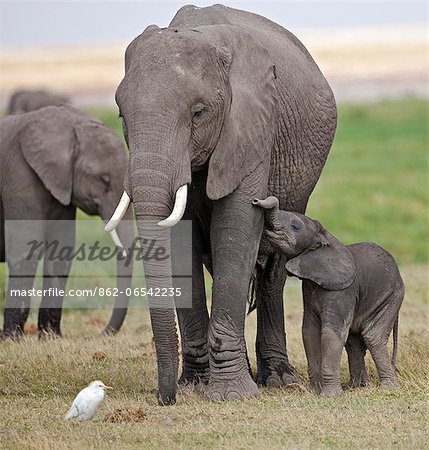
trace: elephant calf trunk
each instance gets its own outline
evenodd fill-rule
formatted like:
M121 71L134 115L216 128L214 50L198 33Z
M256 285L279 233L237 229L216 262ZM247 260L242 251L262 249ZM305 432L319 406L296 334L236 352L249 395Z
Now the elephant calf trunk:
M272 227L273 230L277 230L281 228L281 225L278 217L279 209L279 202L277 198L273 196L270 196L263 200L256 199L258 198L253 199L252 203L253 205L261 207L266 210L265 215L265 220L268 226Z

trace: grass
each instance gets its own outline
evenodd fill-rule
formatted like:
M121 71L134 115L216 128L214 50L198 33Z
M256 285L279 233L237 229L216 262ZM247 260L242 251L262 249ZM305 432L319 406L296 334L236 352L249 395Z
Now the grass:
M221 404L209 404L198 392L179 395L177 405L169 408L159 407L152 392L156 382L156 369L147 310L135 311L127 320L124 330L115 338L100 338L99 333L109 311L75 312L66 314L63 324L67 339L40 343L31 335L19 344L2 343L0 359L0 446L7 448L225 448L393 448L427 448L427 409L428 353L425 308L427 287L426 266L412 266L402 271L408 288L402 313L400 331L399 378L403 390L393 393L379 391L373 363L367 356L372 384L367 388L347 391L343 397L331 400L322 399L305 391L306 365L300 334L301 310L300 288L296 280L286 287L286 317L290 356L302 379L302 384L292 389L261 389L260 399ZM76 393L91 380L98 378L115 387L102 406L93 422L81 424L61 420ZM257 319L252 313L247 320L246 329L251 365L255 367L253 346ZM118 409L128 407L131 415L118 423L110 423L109 419ZM342 361L342 382L347 382L346 363ZM139 414L137 423L132 422L132 412L143 411Z
M428 130L429 117L427 101L383 102L371 105L340 106L337 134L326 167L309 203L308 215L319 220L328 229L345 243L364 241L375 241L390 251L400 264L426 263L428 254Z
M372 359L367 355L371 382L368 388L347 391L343 397L331 400L322 399L305 391L306 363L300 334L302 307L299 282L292 278L285 287L286 321L290 357L302 380L301 385L291 389L261 389L260 399L210 405L198 392L179 394L177 406L168 408L159 407L152 392L156 384L156 366L147 311L135 309L127 318L123 331L114 338L101 338L99 333L110 314L109 310L67 311L62 322L66 339L38 343L34 335L29 335L20 344L0 342L0 448L16 449L133 448L360 448L429 448L427 427L429 366L429 341L427 307L429 290L427 252L428 233L427 226L427 101L410 101L341 107L335 144L322 177L310 201L308 214L317 219L346 243L368 240L380 243L398 259L406 287L406 295L401 313L398 367L401 390L394 393L380 392ZM62 420L76 393L96 377L115 387L100 409L94 421L81 424ZM253 314L247 317L246 332L251 366L255 368L254 345L257 319ZM112 111L93 111L116 130L120 131L120 122ZM126 406L129 413L111 424L111 417ZM343 357L342 382L347 383L347 364ZM35 324L37 311L32 311L29 323Z

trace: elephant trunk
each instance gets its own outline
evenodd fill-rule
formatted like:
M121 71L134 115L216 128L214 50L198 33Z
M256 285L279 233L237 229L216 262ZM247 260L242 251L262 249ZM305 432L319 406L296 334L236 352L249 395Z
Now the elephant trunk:
M130 177L131 192L135 210L138 231L140 236L143 255L147 255L147 251L155 240L156 246L164 256L160 258L149 256L143 258L147 292L152 291L153 295L147 295L158 366L158 400L161 405L175 404L178 369L178 339L173 296L157 296L155 292L172 292L173 280L171 254L171 227L182 217L186 204L186 187L180 188L190 182L190 163L184 166L175 160L168 152L172 142L153 142L145 136L144 142L131 142Z
M154 295L148 295L148 303L157 358L158 370L158 400L161 405L175 404L176 388L178 373L178 339L174 307L174 296L160 297L155 295L156 292L169 292L173 285L173 279L171 259L171 228L162 228L156 224L161 217L157 217L145 214L143 206L139 201L134 200L136 214L137 226L143 253L146 255L151 243L155 241L157 249L163 249L163 254L169 257L159 260L151 257L145 258L143 262L147 292L153 291Z
M277 198L273 196L270 196L263 200L260 200L256 198L252 201L252 204L261 207L265 209L265 220L266 224L274 230L277 230L281 228L281 226L278 215L279 213L279 202Z

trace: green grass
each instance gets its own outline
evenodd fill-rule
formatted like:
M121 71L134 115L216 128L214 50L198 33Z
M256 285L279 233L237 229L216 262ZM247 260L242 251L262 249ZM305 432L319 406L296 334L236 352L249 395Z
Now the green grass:
M95 108L91 108L86 111L91 115L96 117L102 121L106 126L110 128L120 136L123 137L122 128L122 123L121 119L118 114L118 109Z
M321 221L333 234L346 243L365 241L377 242L391 252L400 264L427 263L428 248L428 102L411 101L378 103L373 105L343 106L339 108L339 122L334 144L321 178L310 200L308 215Z
M178 404L170 409L157 406L152 390L156 383L156 367L147 311L135 309L129 316L121 333L114 338L100 338L99 333L110 314L109 310L82 311L68 310L62 319L66 339L39 343L34 336L28 336L19 344L0 342L0 448L16 449L127 448L336 448L366 449L373 448L429 449L427 389L429 380L428 291L428 183L428 102L411 100L406 101L340 107L338 129L334 145L320 181L310 200L308 212L345 243L373 240L388 249L397 259L406 285L406 294L400 318L398 377L403 389L394 393L380 392L373 363L367 355L371 382L368 388L347 391L344 397L331 400L322 399L306 391L306 365L301 336L302 301L298 281L290 279L285 289L285 312L290 357L302 380L302 384L294 389L261 389L260 399L222 404L210 404L198 393L184 393L178 396ZM114 386L93 422L81 424L61 420L76 393L96 377ZM257 317L253 314L247 318L246 333L251 366L255 368L254 347ZM91 110L119 134L122 126L115 110ZM116 423L106 421L112 413L123 407L130 408L130 415ZM133 416L140 408L146 419L134 424ZM347 382L347 364L342 358L342 382ZM98 362L92 357L96 351L105 353L106 358ZM0 285L3 301L3 275L4 265L0 265ZM29 323L35 325L37 318L37 311L32 311Z

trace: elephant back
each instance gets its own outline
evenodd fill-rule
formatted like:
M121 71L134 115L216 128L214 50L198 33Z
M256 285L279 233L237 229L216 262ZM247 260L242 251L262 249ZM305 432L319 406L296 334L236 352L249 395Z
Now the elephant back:
M259 15L219 5L202 8L187 6L180 9L170 24L172 28L184 29L205 25L235 25L250 33L257 39L270 55L275 66L279 105L279 118L273 131L275 135L271 159L271 172L269 177L268 194L278 197L281 209L304 213L310 195L319 179L334 137L337 120L337 113L334 95L328 83L304 45L290 32L279 25Z

